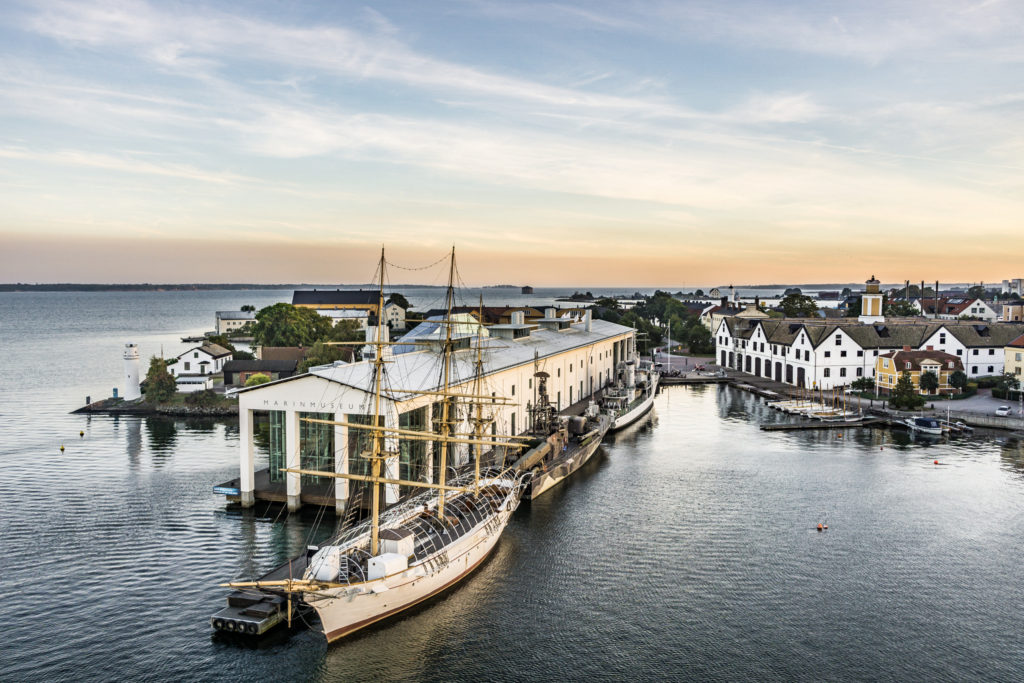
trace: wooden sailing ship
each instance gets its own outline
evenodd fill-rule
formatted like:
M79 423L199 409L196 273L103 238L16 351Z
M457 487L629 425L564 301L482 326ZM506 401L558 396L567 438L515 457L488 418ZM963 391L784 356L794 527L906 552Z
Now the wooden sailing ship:
M455 343L452 317L455 257L453 248L449 273L446 320L440 321L445 335L440 348L442 375L439 391L402 391L435 395L440 398L440 412L434 433L386 426L381 418L386 356L382 315L378 315L373 368L373 414L369 424L332 420L302 419L364 431L370 447L357 455L369 461L369 474L342 473L298 468L282 468L289 473L352 480L368 485L371 499L369 518L341 532L286 564L260 579L223 584L238 591L235 607L212 617L214 628L251 634L265 630L268 620L243 619L244 613L265 604L290 620L297 604L314 609L327 640L333 642L367 626L401 612L452 587L478 567L495 546L522 497L526 477L513 469L481 463L503 463L526 446L527 438L484 433L494 419L485 413L485 405L493 405L500 397L486 394L482 386L483 365L478 331L476 376L472 391L452 390L450 370ZM438 481L414 481L385 475L382 470L385 460L396 457L396 440L431 441L439 451ZM472 471L464 471L449 479L449 457L454 447L475 449ZM380 487L388 485L426 489L382 511ZM461 408L473 431L458 433L456 411ZM380 307L383 311L384 255L382 249L380 267Z

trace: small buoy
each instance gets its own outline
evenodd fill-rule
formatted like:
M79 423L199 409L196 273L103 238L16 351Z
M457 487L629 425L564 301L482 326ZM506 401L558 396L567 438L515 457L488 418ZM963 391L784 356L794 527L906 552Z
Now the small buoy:
M60 446L60 451L63 453L65 450L64 444Z
M84 437L84 431L80 431L80 437Z
M884 451L884 447L880 447L880 451Z
M939 463L939 461L937 460L933 460L933 464L938 465Z
M820 522L817 526L817 529L819 532L823 530L824 527L823 526Z
M823 526L824 529L828 529L828 525L826 524L824 525Z

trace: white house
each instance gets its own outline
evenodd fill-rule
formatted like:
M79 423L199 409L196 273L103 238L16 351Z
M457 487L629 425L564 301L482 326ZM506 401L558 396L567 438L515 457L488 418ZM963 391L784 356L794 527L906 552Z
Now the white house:
M201 391L212 388L213 384L213 379L212 375L180 375L176 377L176 391L180 393L191 393Z
M974 318L995 323L999 316L995 310L981 299L966 297L947 297L945 298L923 298L915 300L913 304L922 316L933 319L942 320L956 320L962 317Z
M406 310L401 306L394 302L387 302L384 307L384 321L391 329L398 330L406 329Z
M716 359L720 365L797 386L826 389L848 385L860 377L874 378L875 359L882 353L909 347L917 350L936 349L960 358L969 377L1002 374L1004 366L1004 347L1024 331L1024 324L955 322L885 322L865 324L852 320L775 319L751 321L730 317L720 323L715 335Z
M341 321L354 321L360 330L367 328L369 317L371 312L364 309L314 309L318 314L331 320L333 325L337 326Z
M176 363L169 365L168 369L172 376L176 377L188 375L211 375L221 373L224 364L233 358L231 351L217 344L206 342L200 346L194 347L179 355Z
M215 314L216 323L215 330L220 335L235 332L246 324L255 320L255 313L248 311L217 311Z

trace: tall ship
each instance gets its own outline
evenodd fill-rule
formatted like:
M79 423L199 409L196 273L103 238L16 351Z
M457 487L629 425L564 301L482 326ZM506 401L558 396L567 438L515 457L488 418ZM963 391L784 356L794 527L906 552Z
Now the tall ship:
M224 584L240 592L228 598L229 607L210 618L214 628L253 635L273 625L268 613L289 621L302 608L314 610L327 641L332 642L414 606L457 584L477 568L494 548L519 502L525 486L524 478L511 467L481 467L482 460L496 461L495 450L518 452L525 444L492 432L485 440L484 429L493 422L484 412L484 400L497 402L495 394L483 396L481 347L477 346L477 375L472 391L453 390L451 361L458 338L452 330L466 321L451 320L455 262L452 252L445 320L438 321L443 333L440 390L428 392L440 399L435 431L421 431L387 426L381 399L396 389L388 387L385 368L389 355L383 329L383 316L377 316L376 341L366 343L373 348L373 415L368 424L303 417L307 423L340 426L357 431L365 449L357 455L369 464L369 473L359 474L286 467L283 471L299 475L343 479L369 485L370 518L343 531L259 579ZM400 456L396 439L430 442L438 451L438 483L401 479L382 470L386 461ZM475 448L472 471L449 477L449 458L459 446ZM382 511L382 487L386 485L428 489ZM379 310L384 310L385 259L381 252ZM473 427L468 431L459 431L467 419Z
M660 376L652 362L634 357L620 362L616 370L616 380L614 384L605 389L602 399L602 409L611 419L610 431L620 430L637 421L652 408Z

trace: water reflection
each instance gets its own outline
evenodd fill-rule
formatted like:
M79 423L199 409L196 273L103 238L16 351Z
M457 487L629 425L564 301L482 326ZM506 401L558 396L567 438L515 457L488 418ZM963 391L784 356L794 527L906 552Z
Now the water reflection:
M163 454L172 454L177 442L177 425L173 419L160 416L150 416L145 418L149 445L150 450L154 453Z

